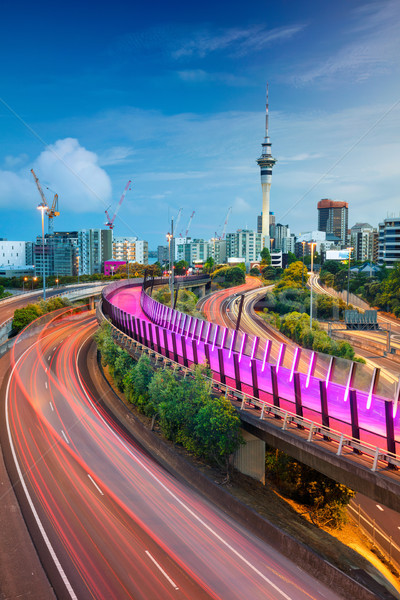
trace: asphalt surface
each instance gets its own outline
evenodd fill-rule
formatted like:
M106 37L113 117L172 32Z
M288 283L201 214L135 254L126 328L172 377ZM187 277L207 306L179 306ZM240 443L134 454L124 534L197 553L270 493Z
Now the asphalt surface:
M337 594L325 588L207 502L190 488L177 481L151 459L117 427L109 421L83 383L87 375L82 361L87 341L96 326L93 318L86 313L79 318L67 319L60 327L43 329L40 342L15 357L18 362L9 388L6 421L19 468L26 473L25 484L39 520L49 541L45 550L38 545L42 558L59 597L109 598L230 598L282 598L287 599L338 598ZM54 559L49 558L52 550L57 558L59 577L54 577Z

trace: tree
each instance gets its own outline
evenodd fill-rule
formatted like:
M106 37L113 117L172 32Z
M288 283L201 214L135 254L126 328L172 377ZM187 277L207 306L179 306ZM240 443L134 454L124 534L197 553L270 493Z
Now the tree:
M181 260L174 263L175 269L175 274L178 275L182 275L186 274L187 269L189 265L189 263L188 262L184 260Z
M203 271L206 273L211 273L215 264L215 260L210 256L205 262L204 264Z
M298 260L295 254L289 251L288 254L288 259L287 257L288 265L289 265Z
M261 265L270 265L271 263L271 256L269 251L267 247L264 247L261 251L260 255L261 257Z

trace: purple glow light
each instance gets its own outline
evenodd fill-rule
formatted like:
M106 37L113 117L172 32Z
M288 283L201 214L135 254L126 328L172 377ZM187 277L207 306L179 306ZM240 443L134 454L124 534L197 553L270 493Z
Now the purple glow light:
M344 394L344 402L346 402L348 400L349 392L353 374L355 364L353 361L350 366L349 373L348 377Z
M250 367L251 365L251 361L253 360L256 348L258 344L259 338L257 337L255 337L254 340L251 353L249 364Z
M284 351L286 347L287 346L283 343L281 343L277 361L276 366L276 373L278 374L282 359Z
M211 321L210 323L209 321L208 326L205 339L205 343L209 343L209 337L212 325Z
M225 327L224 330L220 346L222 348L224 348L225 343L228 331L227 327L226 329Z
M239 355L239 363L240 363L242 356L245 343L247 338L247 334L245 333L243 333L242 338L240 350Z
M300 347L296 347L295 349L293 361L290 375L289 380L291 382L292 382L295 370L296 370L300 353Z
M212 351L214 351L217 337L219 330L220 326L218 325L216 325L215 330L213 342L212 347Z
M262 367L261 371L264 372L265 366L266 361L269 354L270 349L271 345L271 340L267 338L266 342L264 354L263 358Z
M205 322L203 321L202 320L199 333L198 338L197 344L201 343L200 342Z
M192 325L193 317L189 317L189 320L188 325L186 331L185 338L187 341L190 331Z
M310 382L311 376L313 369L316 356L316 352L312 352L310 359L309 365L306 382L306 386L304 387L308 388Z
M233 347L236 339L237 332L235 329L232 334L231 343L228 358L232 357L231 356Z

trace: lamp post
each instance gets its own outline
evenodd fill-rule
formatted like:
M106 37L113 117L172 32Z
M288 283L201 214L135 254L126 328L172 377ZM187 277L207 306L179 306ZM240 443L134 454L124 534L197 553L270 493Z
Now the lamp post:
M353 247L348 247L347 249L349 253L348 260L348 272L347 291L347 306L349 306L349 294L350 272L351 257L351 253L353 249Z
M310 331L312 328L312 321L313 301L313 263L314 249L317 243L313 242L309 243L309 244L311 248L311 270L310 285L311 289L310 296Z
M32 277L32 288L31 288L33 291L34 283L35 282L37 281L37 277L35 276L36 277Z
M37 208L41 211L42 229L42 250L43 272L42 274L43 278L43 299L45 302L46 298L46 290L45 269L45 260L44 239L44 214L47 210L47 208L44 204L40 204Z
M304 264L305 248L306 242L304 241L301 242L303 250L302 259L302 287L304 287Z
M58 278L55 280L57 288L58 289L59 278L58 280Z
M24 277L23 280L23 293L24 291L25 282L29 281L28 280L28 277Z
M169 254L169 283L171 298L171 308L173 308L174 300L174 274L171 255L173 235L173 228L174 226L173 221L173 217L171 220L171 233L167 233L168 246Z

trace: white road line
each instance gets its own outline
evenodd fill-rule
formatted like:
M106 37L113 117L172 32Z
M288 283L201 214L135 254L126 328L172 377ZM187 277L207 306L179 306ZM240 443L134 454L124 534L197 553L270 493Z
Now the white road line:
M159 484L160 488L164 490L171 497L207 531L223 545L231 551L231 553L241 560L245 565L282 596L286 600L294 600L290 596L285 593L282 589L256 567L242 554L237 550L208 524L176 494L165 484L159 479L119 436L116 432L104 418L87 393L81 378L78 363L81 350L85 342L92 334L91 332L81 344L79 348L75 359L75 363L78 379L83 392L92 408L97 414L106 427L139 465L146 471L151 478Z
M52 411L54 411L54 408L52 402L50 401L49 403Z
M46 366L45 373L47 373L48 369Z
M149 557L155 565L160 571L168 581L175 590L179 590L179 589L174 582L163 569L150 553L150 552L146 550L145 552Z
M100 488L90 475L89 473L88 476L88 477L93 484L102 496L103 494L104 496L104 494Z
M61 430L61 432L67 444L69 444L70 443L64 431L65 430Z
M56 349L56 347L54 347L53 350L54 352Z
M7 383L6 394L6 401L5 406L7 430L10 446L14 461L17 471L19 480L23 488L30 507L44 541L70 597L73 600L78 600L78 599L59 560L49 539L35 507L25 482L23 474L19 465L12 437L9 421L9 393L11 381L15 370L21 360L29 350L38 344L42 340L38 340L28 348L27 348L14 365Z
M377 508L381 511L384 511L384 508L377 504L377 506L376 504Z
M45 387L47 390L48 386L47 381L45 381Z
M51 357L51 355L48 356L48 361L50 361Z

